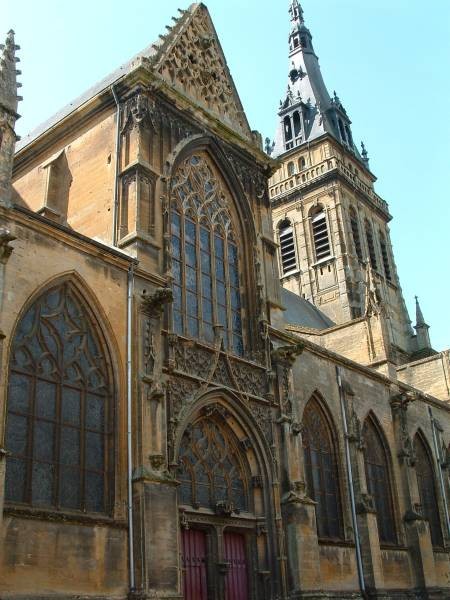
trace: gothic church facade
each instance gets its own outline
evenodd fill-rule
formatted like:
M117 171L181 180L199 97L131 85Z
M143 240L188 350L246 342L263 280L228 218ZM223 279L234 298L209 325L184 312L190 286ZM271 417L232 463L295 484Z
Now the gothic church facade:
M264 153L261 136L249 126L206 6L195 3L177 17L167 33L20 142L16 137L18 48L10 31L1 52L0 83L0 599L269 600L303 598L448 598L450 594L450 464L449 355L433 351L420 307L414 334L405 308L389 238L387 204L375 193L367 156L353 145L350 120L339 98L328 95L299 1L292 0L288 92L280 107L277 137Z

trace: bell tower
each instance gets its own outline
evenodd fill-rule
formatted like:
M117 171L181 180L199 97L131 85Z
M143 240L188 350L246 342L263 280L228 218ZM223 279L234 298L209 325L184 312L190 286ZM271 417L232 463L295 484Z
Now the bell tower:
M354 142L349 115L336 92L330 95L324 82L310 31L305 24L304 13L298 0L290 0L289 66L286 91L279 105L277 130L273 143L266 139L266 151L281 162L281 166L269 181L275 239L279 244L280 275L283 287L309 300L338 325L364 316L369 309L366 305L368 280L376 291L386 319L390 345L398 355L398 361L403 362L415 349L414 335L403 298L390 240L389 225L391 218L387 203L373 190L376 178L370 169L367 150L362 143L360 152Z

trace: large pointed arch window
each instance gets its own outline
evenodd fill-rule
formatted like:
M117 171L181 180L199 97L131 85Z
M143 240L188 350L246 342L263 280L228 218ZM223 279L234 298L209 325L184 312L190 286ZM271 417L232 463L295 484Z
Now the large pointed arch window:
M9 374L6 435L7 462L5 502L59 510L68 509L105 513L110 510L110 476L112 468L111 426L112 422L112 379L106 350L84 303L70 283L66 282L49 290L39 297L26 312L19 323L12 344Z
M228 196L205 157L199 154L191 156L180 165L173 179L171 202L171 240L174 301L173 306L173 327L175 332L212 343L214 339L214 325L220 325L223 329L224 347L239 355L243 354L242 308L239 269L240 253L228 206Z
M443 541L436 490L436 484L432 459L428 448L421 435L417 433L414 440L414 447L416 458L416 462L415 467L420 500L423 516L429 521L430 533L433 546L442 547Z
M319 402L313 397L306 405L303 418L303 447L308 493L316 503L316 517L318 536L326 539L342 538L342 522L336 447L332 427L326 415Z
M366 420L363 428L362 435L364 446L364 458L367 488L368 493L371 495L374 501L377 518L379 536L380 542L388 544L394 544L397 540L394 514L392 490L391 486L389 464L389 460L382 434L374 420L369 416Z
M218 419L208 417L200 419L187 429L183 436L180 449L179 458L180 503L197 508L209 508L216 511L222 509L236 511L249 511L249 486L248 467L245 462L245 457L233 432Z

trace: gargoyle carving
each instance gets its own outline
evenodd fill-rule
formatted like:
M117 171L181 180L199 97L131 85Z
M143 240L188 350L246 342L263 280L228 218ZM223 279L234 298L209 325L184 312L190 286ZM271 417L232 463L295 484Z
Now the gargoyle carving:
M166 304L173 302L173 293L171 289L167 288L158 288L151 294L142 293L141 298L143 312L149 316L156 318L160 317L162 314Z

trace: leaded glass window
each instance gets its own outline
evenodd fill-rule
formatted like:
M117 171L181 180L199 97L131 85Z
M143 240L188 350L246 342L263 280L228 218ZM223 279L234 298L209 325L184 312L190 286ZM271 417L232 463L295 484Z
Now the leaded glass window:
M388 458L382 438L381 434L372 419L368 418L365 423L362 434L364 442L364 455L367 489L369 494L373 497L376 511L379 536L381 543L395 543L397 540L393 506L392 493L389 473Z
M173 328L176 333L200 339L210 343L214 342L214 325L222 325L224 346L239 355L243 354L242 308L239 269L240 260L238 247L228 207L228 196L206 159L201 155L193 155L182 163L173 179L171 221L172 268L174 297L173 310Z
M40 296L27 311L19 323L12 345L9 374L6 437L7 460L5 502L57 509L75 509L92 512L108 512L110 505L108 486L109 474L112 467L110 437L112 390L106 355L84 305L70 283L63 283Z
M414 442L414 447L416 458L416 462L415 467L420 500L423 516L429 521L430 533L433 546L443 547L443 541L439 509L436 492L436 484L434 474L434 470L430 454L425 444L420 435L416 435Z
M233 510L244 511L249 510L247 469L245 463L245 458L233 433L228 427L211 418L205 418L198 421L186 430L181 443L178 480L180 481L180 503L197 508L201 507L216 510L218 503L226 503L232 506Z
M335 446L331 428L325 413L316 399L312 398L305 408L303 419L304 430L303 435L303 447L308 494L316 503L316 514L317 530L319 538L342 538L341 510L338 472Z

